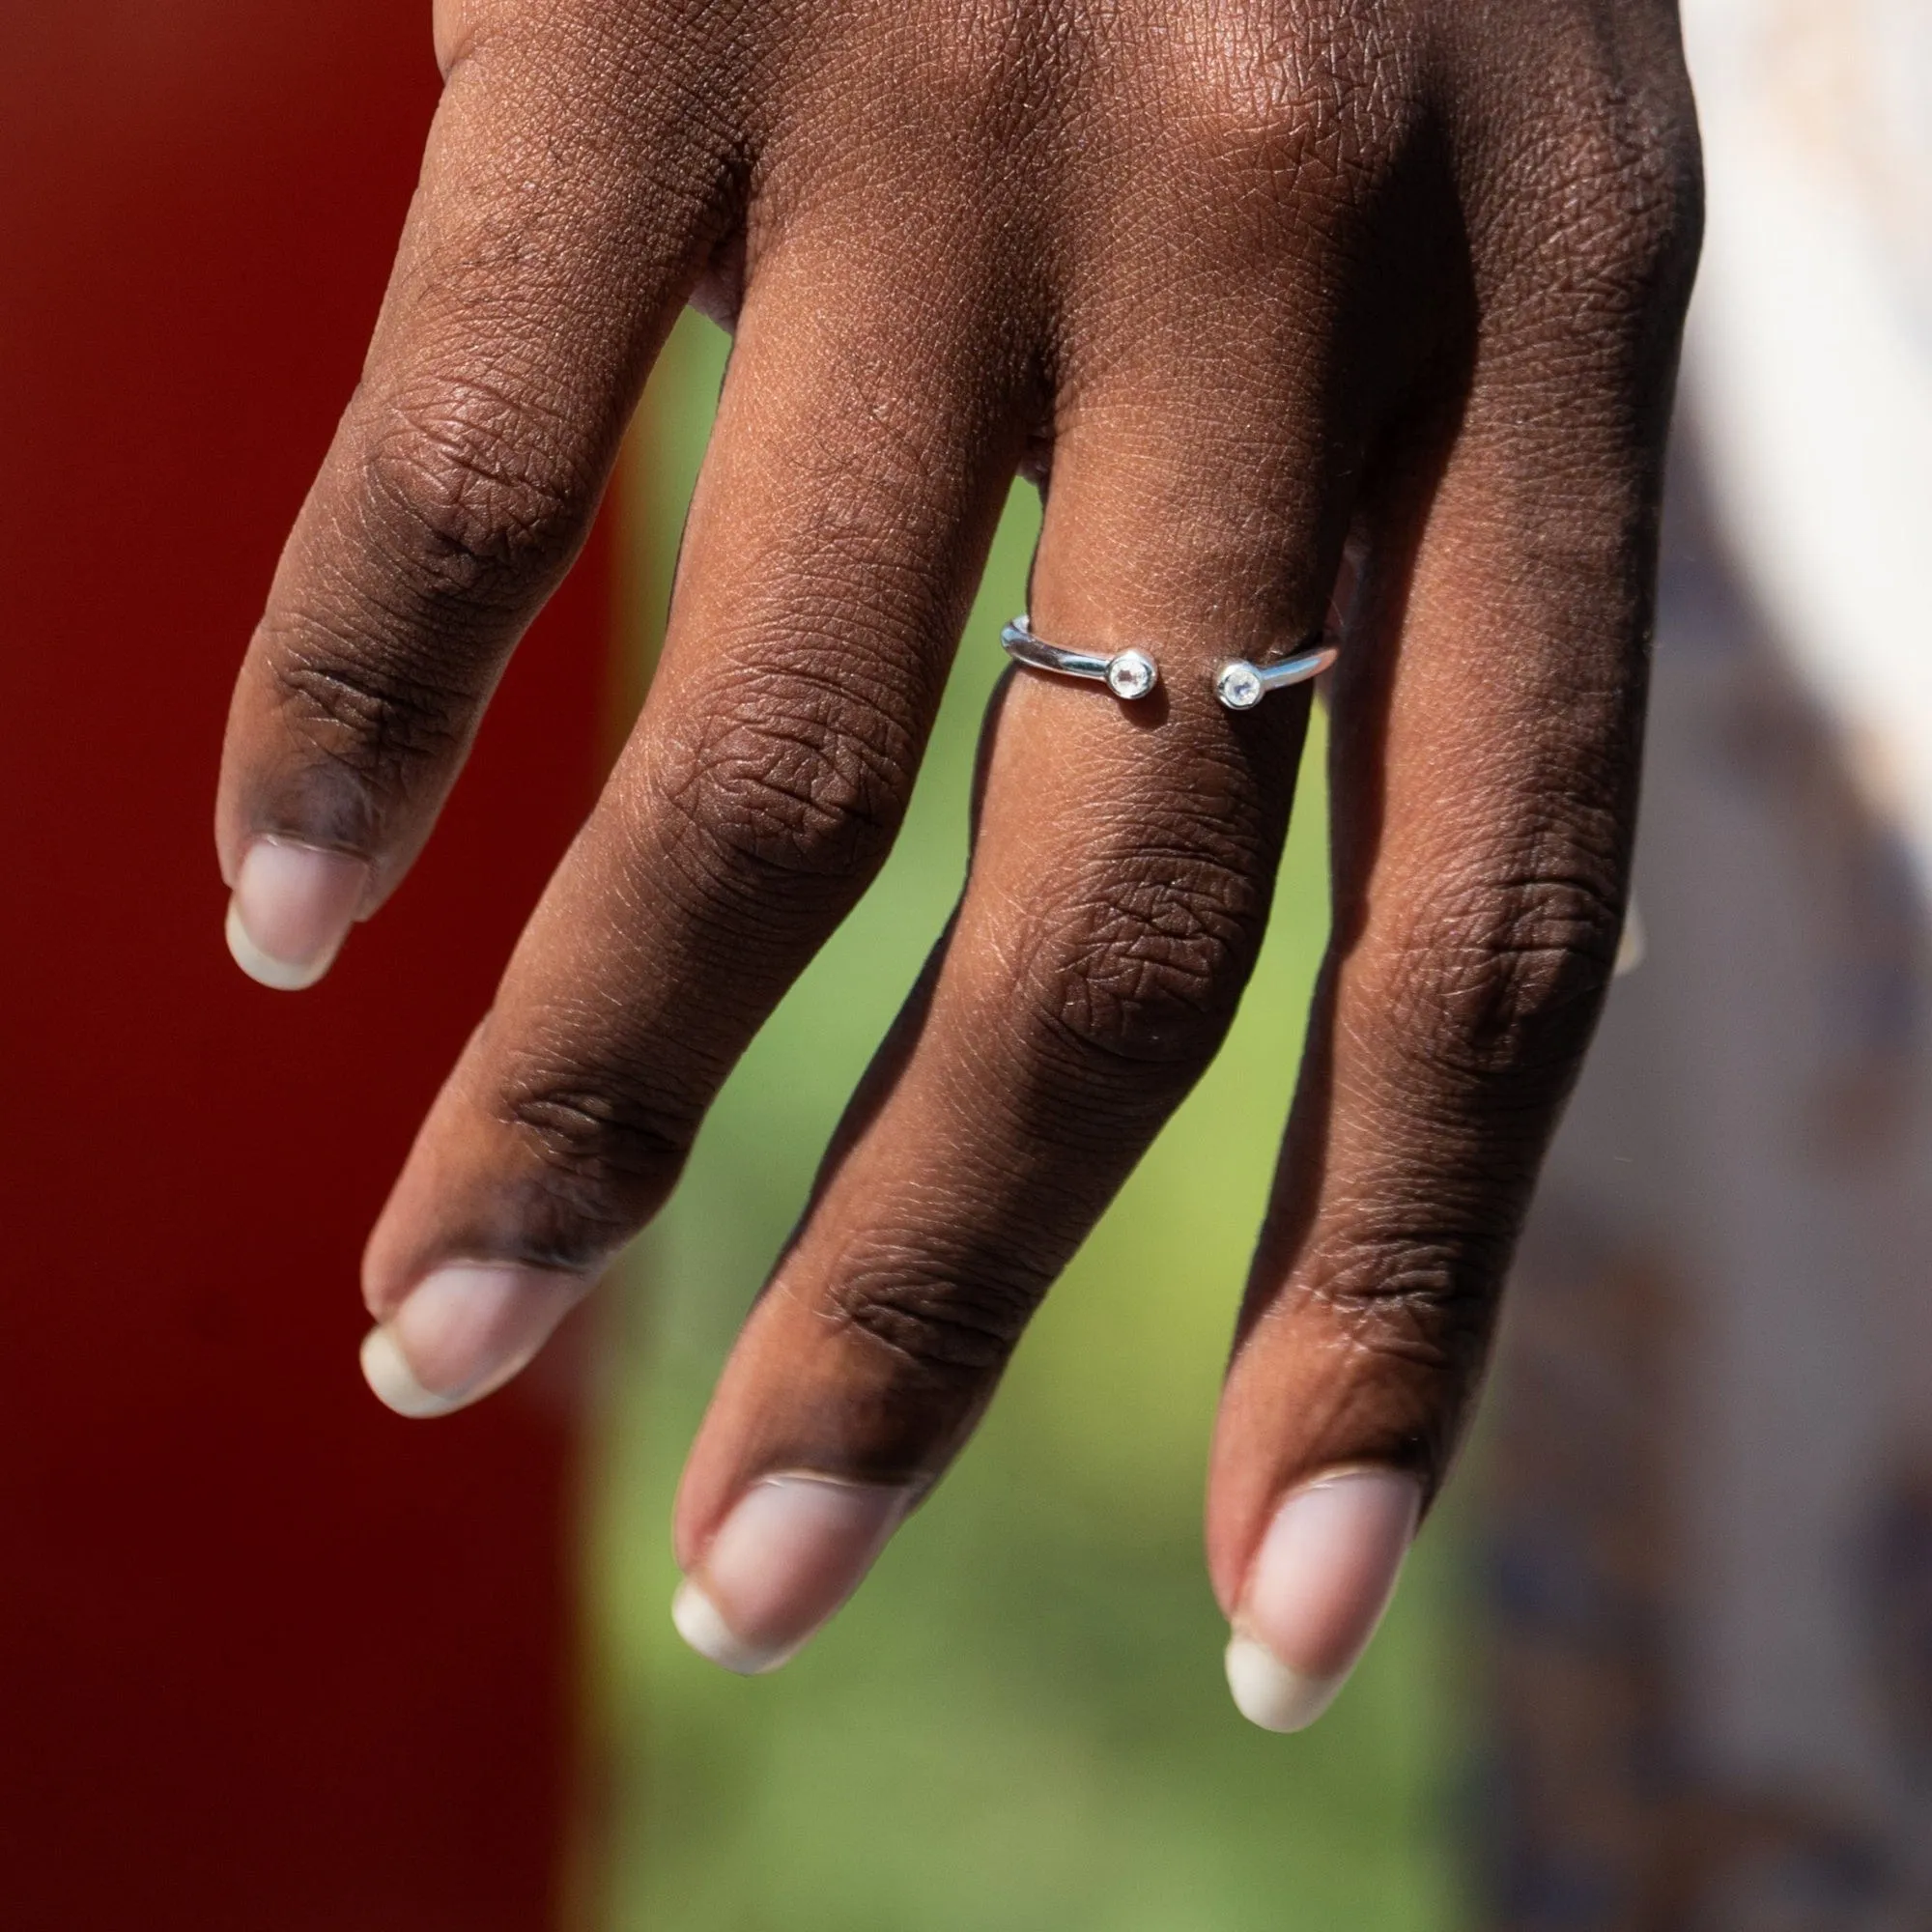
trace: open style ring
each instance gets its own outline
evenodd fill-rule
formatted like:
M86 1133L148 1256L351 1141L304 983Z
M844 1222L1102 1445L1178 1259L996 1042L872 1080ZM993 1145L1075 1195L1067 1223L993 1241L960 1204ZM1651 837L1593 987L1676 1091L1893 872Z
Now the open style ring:
M1340 655L1335 647L1323 644L1307 648L1276 663L1260 668L1244 660L1232 660L1218 667L1214 679L1215 695L1224 707L1239 712L1255 707L1267 693L1308 681L1329 668Z
M1032 633L1029 614L1022 613L1002 630L1002 642L1010 659L1034 668L1068 676L1104 682L1116 696L1125 700L1141 699L1153 691L1159 680L1158 668L1149 653L1133 647L1109 655L1065 648L1046 642Z

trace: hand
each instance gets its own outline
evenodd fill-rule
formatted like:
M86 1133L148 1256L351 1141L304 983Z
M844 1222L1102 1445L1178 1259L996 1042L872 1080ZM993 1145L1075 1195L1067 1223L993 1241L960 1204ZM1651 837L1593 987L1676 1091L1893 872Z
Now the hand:
M1634 810L1662 450L1700 211L1694 127L1669 0L441 0L436 29L447 85L366 372L290 542L233 701L217 824L237 957L270 984L305 985L397 886L430 831L510 649L582 541L644 376L681 303L696 298L737 328L716 433L693 505L661 668L628 750L522 936L496 1001L431 1112L367 1250L368 1378L404 1413L441 1413L503 1383L668 1194L707 1105L757 1026L872 878L900 820L997 514L1021 466L1048 487L1031 610L1041 636L1085 648L1149 647L1163 683L1140 702L1031 670L1008 678L985 730L973 867L955 917L838 1133L808 1213L747 1323L689 1463L677 1511L681 1629L732 1668L770 1668L830 1615L970 1434L1032 1310L1221 1040L1261 942L1305 730L1306 689L1231 713L1210 689L1222 659L1280 656L1319 630L1350 553L1333 686L1334 933L1217 1428L1207 1537L1238 1703L1279 1729L1316 1716L1368 1637L1464 1421L1519 1223L1616 955Z

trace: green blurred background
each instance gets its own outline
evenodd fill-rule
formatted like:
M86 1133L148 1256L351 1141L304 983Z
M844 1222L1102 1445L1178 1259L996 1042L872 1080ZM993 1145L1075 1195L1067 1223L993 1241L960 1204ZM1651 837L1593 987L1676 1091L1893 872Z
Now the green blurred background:
M972 749L987 693L1003 666L997 627L1021 607L1039 505L1024 485L1009 502L907 826L885 874L767 1027L717 1105L676 1201L642 1244L608 1312L607 1382L588 1500L591 1698L607 1765L583 1868L588 1920L609 1932L1283 1932L1342 1926L1433 1932L1468 1922L1455 1803L1465 1760L1459 1702L1462 1619L1454 1525L1432 1524L1378 1642L1331 1715L1305 1737L1271 1738L1236 1718L1220 1677L1224 1628L1204 1576L1199 1522L1207 1446L1228 1333L1284 1116L1325 920L1321 787L1304 784L1271 936L1229 1046L1079 1256L1032 1329L979 1437L832 1628L773 1679L736 1680L689 1654L671 1632L668 1510L682 1457L736 1325L802 1204L826 1135L947 914L962 877ZM724 334L688 314L655 375L633 451L630 559L639 664L646 664L725 358Z

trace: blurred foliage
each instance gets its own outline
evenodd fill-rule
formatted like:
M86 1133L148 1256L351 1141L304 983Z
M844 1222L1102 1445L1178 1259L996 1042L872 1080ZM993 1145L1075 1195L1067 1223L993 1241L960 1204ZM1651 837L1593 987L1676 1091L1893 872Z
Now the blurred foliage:
M1199 1523L1207 1444L1230 1325L1286 1108L1324 923L1321 787L1305 784L1273 932L1228 1048L1094 1234L1034 1325L976 1443L885 1555L858 1598L799 1660L770 1680L739 1681L691 1656L671 1632L668 1507L683 1453L736 1325L797 1212L840 1106L946 916L963 874L967 784L983 701L1003 664L997 625L1022 605L1038 501L1022 486L1008 509L908 823L883 878L769 1024L720 1100L675 1203L645 1240L609 1312L607 1415L589 1502L594 1698L610 1750L595 1921L608 1932L1436 1932L1463 1921L1450 1784L1458 1758L1451 1538L1432 1529L1375 1650L1330 1717L1303 1738L1271 1738L1236 1718L1220 1678L1224 1628L1202 1569ZM641 422L637 574L659 609L724 359L720 332L688 315L662 362Z

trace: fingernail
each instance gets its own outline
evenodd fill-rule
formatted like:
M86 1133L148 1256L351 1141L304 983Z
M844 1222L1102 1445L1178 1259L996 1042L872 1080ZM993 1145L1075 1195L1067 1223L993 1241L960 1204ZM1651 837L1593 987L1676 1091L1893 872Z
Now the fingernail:
M347 933L368 884L369 867L365 860L277 838L259 838L248 847L241 863L226 917L226 937L232 955L244 973L266 986L297 991L314 984L328 970Z
M758 1482L739 1501L672 1602L672 1622L687 1643L710 1661L740 1674L762 1674L785 1662L839 1607L864 1577L910 1506L911 1490L786 1474Z
M1227 1676L1235 1703L1243 1716L1263 1728L1282 1732L1299 1731L1321 1716L1345 1683L1385 1611L1415 1529L1421 1499L1420 1486L1410 1476L1388 1470L1353 1470L1323 1478L1293 1492L1281 1503L1255 1557L1226 1654Z
M587 1287L580 1277L508 1264L455 1264L428 1275L384 1322L371 1330L360 1347L361 1369L371 1389L392 1410L416 1419L443 1415L493 1392L526 1367Z

